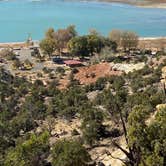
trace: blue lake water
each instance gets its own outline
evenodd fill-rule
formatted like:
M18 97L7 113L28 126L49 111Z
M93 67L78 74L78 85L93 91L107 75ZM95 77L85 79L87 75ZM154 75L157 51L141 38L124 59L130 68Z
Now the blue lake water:
M122 29L135 31L141 36L149 36L153 37L158 36L166 36L166 9L141 8L133 6L113 3L86 2L55 0L43 0L39 1L25 0L11 0L7 1L0 1L0 42L19 41L25 41L29 32L34 40L38 40L42 38L45 32L49 27L53 27L56 29L65 27L71 24L76 25L76 29L80 34L84 34L88 32L88 30L93 28L96 29L103 34L106 35L113 29Z

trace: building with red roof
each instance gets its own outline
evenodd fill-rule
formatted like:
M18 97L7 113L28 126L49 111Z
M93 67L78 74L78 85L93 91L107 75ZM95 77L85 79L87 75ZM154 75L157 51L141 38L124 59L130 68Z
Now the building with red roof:
M81 61L75 60L65 60L64 63L65 64L70 67L78 67L83 65Z

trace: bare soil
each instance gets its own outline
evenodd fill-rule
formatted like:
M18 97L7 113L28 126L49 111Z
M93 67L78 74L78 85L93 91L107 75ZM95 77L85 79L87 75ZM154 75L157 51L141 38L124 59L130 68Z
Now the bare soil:
M111 63L99 63L101 64L91 65L92 66L78 68L78 73L76 73L75 78L77 80L82 84L86 85L91 83L95 83L96 82L98 78L112 75L120 75L123 73L120 71L116 71L112 70L112 68L110 64Z

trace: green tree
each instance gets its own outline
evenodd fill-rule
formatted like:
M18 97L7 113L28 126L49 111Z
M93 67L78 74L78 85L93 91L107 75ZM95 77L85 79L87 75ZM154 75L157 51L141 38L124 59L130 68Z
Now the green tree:
M157 113L154 120L153 119L147 127L146 133L146 137L147 146L141 146L142 154L141 166L146 164L148 166L162 166L166 165L166 133L165 135L166 127L166 107L162 107L164 108L160 108ZM139 136L137 139L139 140Z
M128 129L129 145L132 146L136 146L138 148L140 146L144 146L146 142L145 140L146 130L146 126L147 128L145 121L148 117L148 113L146 108L143 107L145 106L138 105L140 106L136 106L130 114L128 118L128 127L129 125Z
M43 53L49 56L50 57L51 57L53 53L56 49L57 47L57 43L55 42L56 41L50 38L46 38L44 39L40 42L40 48L42 49Z
M75 114L80 112L80 110L82 110L88 101L86 94L82 88L76 87L71 87L67 90L62 92L55 95L52 100L50 104L51 109L50 107L49 109L52 113L54 116L59 115L59 116L69 120L75 116Z
M99 141L99 139L102 135L104 131L104 128L102 124L103 122L103 116L102 112L96 109L88 109L83 111L82 116L83 120L81 129L82 129L83 134L83 138L85 141L85 143L89 144L91 146L95 144L98 139Z
M87 48L87 40L86 36L79 36L72 38L68 43L68 48L70 52L71 55L74 56L78 56L82 57L90 55L89 54L89 52Z
M77 32L75 28L75 25L69 25L67 28L67 29L71 35L73 37L77 36Z
M16 147L9 150L5 158L5 160L4 165L7 166L43 166L46 161L45 159L48 157L49 148L48 141L49 136L48 132L44 132L44 133L38 136L39 135L32 134L30 138L22 143L17 145Z
M155 116L155 119L151 118L150 114L149 109L142 105L138 105L140 106L136 106L130 114L128 118L128 127L127 131L128 141L128 146L130 150L129 153L126 153L128 157L130 162L126 165L133 166L138 166L136 165L143 166L164 166L166 163L166 147L165 149L166 141L166 137L165 133L166 127L166 108L161 108Z
M55 166L88 166L91 161L91 160L90 156L86 150L81 144L76 141L69 141L64 140L60 141L57 141L55 145L54 145L51 153L52 155L52 165Z
M97 32L91 32L90 34L82 36L77 36L71 39L68 43L68 48L71 54L73 54L75 56L81 56L83 57L88 56L92 56L97 53L100 53L101 49L106 46L111 48L111 49L115 51L116 49L116 43L109 40L109 39L99 35Z
M53 28L50 28L46 31L45 36L46 38L53 39L54 37L54 32L55 32Z

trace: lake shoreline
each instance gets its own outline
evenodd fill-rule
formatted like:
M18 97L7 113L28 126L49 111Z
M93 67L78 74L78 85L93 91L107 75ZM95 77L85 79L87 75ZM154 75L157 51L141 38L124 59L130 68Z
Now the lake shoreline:
M21 41L23 42L0 42L0 48L7 47L12 47L17 46L15 47L24 46L26 43L26 41ZM162 36L164 37L140 37L139 40L142 41L146 40L153 41L157 40L162 39L166 40L166 36ZM40 40L33 40L35 41L31 41L34 42L35 44L39 44Z
M0 20L1 24L1 28L0 37L1 35L0 43L9 42L20 42L25 41L28 35L30 34L34 40L39 40L44 37L44 33L49 27L53 27L58 29L68 27L66 26L74 24L78 33L82 35L87 34L92 27L105 36L109 34L112 29L120 29L124 30L135 31L139 36L144 37L155 37L166 36L165 28L166 24L165 20L166 10L164 9L150 9L138 7L133 6L133 3L128 5L126 0L122 2L122 0L78 0L50 1L53 3L48 3L43 0L45 2L39 3L33 3L30 1L25 1L19 8L19 0L12 0L16 3L11 3L5 2L0 5L1 16ZM16 17L12 17L14 12ZM35 16L33 13L36 9ZM12 9L9 12L8 8Z
M153 8L166 9L166 2L162 3L152 3L148 2L150 3L140 2L133 2L130 0L128 0L124 2L124 0L92 0L88 1L90 0L84 0L87 2L94 2L92 1L96 2L94 1L99 2L113 3L126 4L142 8Z
M122 0L80 0L79 1L92 2L100 2L113 3L126 4L138 7L145 8L155 8L166 9L166 0L160 0L160 2L146 2L146 0L140 2L136 0L135 1L131 0L124 0L126 1ZM66 0L69 1L78 1L78 0ZM39 0L38 0L39 2L41 1Z

